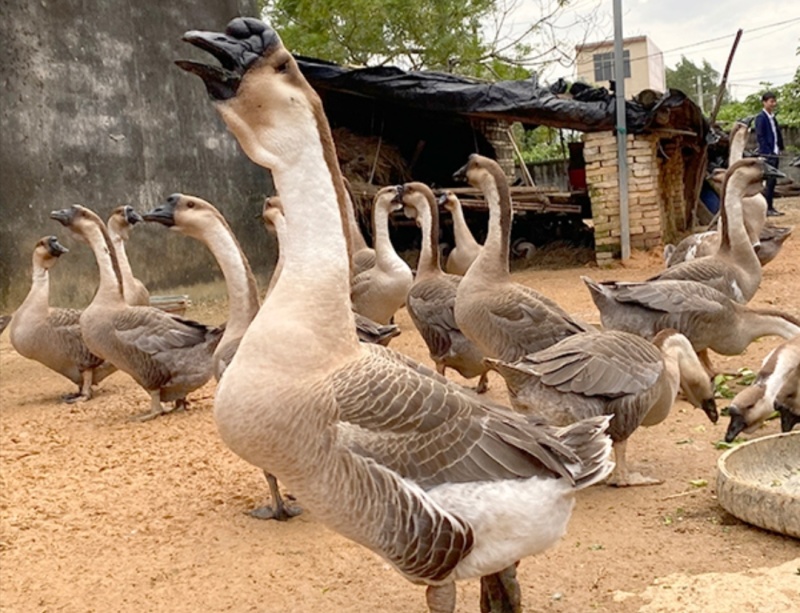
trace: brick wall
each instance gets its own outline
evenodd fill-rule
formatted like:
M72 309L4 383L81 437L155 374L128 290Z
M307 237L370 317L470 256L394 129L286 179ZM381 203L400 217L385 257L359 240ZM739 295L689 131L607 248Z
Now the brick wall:
M683 180L684 164L678 147L664 147L659 136L648 134L627 136L627 148L629 171L628 196L631 248L644 250L662 245L665 240L672 240L682 225L682 213L684 209ZM592 206L595 236L596 259L599 265L608 264L621 254L621 236L616 136L606 133L585 133L584 138L584 155L586 162L586 179Z
M473 127L481 132L494 149L494 158L501 167L508 178L512 180L515 176L515 156L513 147L508 132L510 125L507 121L487 120L477 120L473 122Z

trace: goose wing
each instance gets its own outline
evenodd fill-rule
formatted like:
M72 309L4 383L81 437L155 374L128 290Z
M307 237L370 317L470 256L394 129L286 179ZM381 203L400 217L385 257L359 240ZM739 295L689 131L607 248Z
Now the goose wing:
M510 286L493 300L488 300L485 305L488 312L488 318L494 322L492 327L496 332L498 339L497 345L507 348L499 358L512 357L535 352L550 346L573 334L594 330L590 325L573 317L552 300L530 288L515 284Z
M602 286L610 291L616 301L622 303L633 303L651 310L672 314L695 312L704 312L711 315L720 314L725 310L725 304L731 299L723 293L702 283L690 281L657 280L648 282L634 283L603 283Z
M451 333L460 331L455 321L454 308L459 278L451 275L445 275L429 280L424 280L413 285L407 297L407 309L412 320L426 344L433 359L440 358L448 353L452 345Z
M346 446L358 454L370 458L427 489L442 484L534 477L573 479L567 464L577 462L576 454L554 436L554 430L536 418L516 414L503 407L486 403L473 394L392 350L374 346L365 346L356 367L336 372L332 378L340 419L339 433Z
M666 280L685 281L692 281L704 284L723 293L727 296L739 302L745 301L729 266L724 265L714 257L706 257L682 263L669 268L650 278L646 281Z
M59 349L66 355L71 356L80 370L95 368L102 363L103 359L90 352L85 343L81 334L80 321L81 311L76 309L50 308L46 323L54 333L51 339L59 345Z

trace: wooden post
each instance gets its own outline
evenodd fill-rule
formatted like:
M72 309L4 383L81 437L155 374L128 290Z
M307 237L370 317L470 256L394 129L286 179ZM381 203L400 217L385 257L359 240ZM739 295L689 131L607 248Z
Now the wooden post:
M709 123L713 125L720 107L725 90L730 69L734 55L743 32L740 28L737 32L730 52L719 88L716 100L709 119Z

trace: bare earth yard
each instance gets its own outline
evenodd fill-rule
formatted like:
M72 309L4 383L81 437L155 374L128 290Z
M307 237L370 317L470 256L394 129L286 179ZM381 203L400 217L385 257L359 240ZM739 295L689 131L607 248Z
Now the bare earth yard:
M266 499L262 473L228 451L219 440L212 418L213 382L192 395L192 409L140 424L130 418L147 410L148 396L121 372L102 382L95 400L75 406L58 402L73 385L42 367L15 354L5 334L0 341L0 610L9 612L206 611L256 611L425 613L424 590L405 581L376 556L323 528L308 511L287 523L256 521L245 512ZM627 455L636 467L666 479L661 486L618 490L601 484L581 493L565 539L548 553L523 560L519 569L525 611L571 613L599 611L630 613L800 612L800 541L754 528L726 514L715 498L716 460L722 452L713 445L723 438L728 418L713 426L702 413L679 400L665 423L633 434ZM516 279L539 290L591 322L599 319L579 275L601 279L641 280L661 268L659 254L637 254L627 266L606 270L585 267L561 270L530 270L516 274ZM764 281L752 304L780 308L800 317L800 239L796 235L764 272ZM714 359L726 369L759 368L760 361L779 340L771 338L754 343L743 356ZM397 319L403 331L392 346L427 363L427 352L404 310ZM478 611L478 583L469 581L459 587L458 612ZM202 321L219 322L226 317L225 303L196 305L188 315ZM774 221L780 225L800 224L800 198L777 202L789 214ZM490 379L490 397L506 402L502 379ZM756 437L780 431L778 421L769 421Z

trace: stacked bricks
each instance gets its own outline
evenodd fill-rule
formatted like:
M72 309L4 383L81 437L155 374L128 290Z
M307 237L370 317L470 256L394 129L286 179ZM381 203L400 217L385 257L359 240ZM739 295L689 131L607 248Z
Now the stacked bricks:
M651 134L627 135L627 154L629 171L628 188L628 201L631 248L648 249L661 245L666 228L675 231L674 211L682 211L683 167L679 152L663 163L658 153L659 137ZM596 258L599 265L606 265L621 254L621 236L616 136L608 133L585 133L583 137L587 184L592 205L594 227ZM665 181L669 181L669 189L663 189Z
M515 156L513 147L508 132L510 126L509 122L496 120L472 120L472 127L477 131L481 132L494 149L494 158L498 163L507 177L512 181L515 176Z

